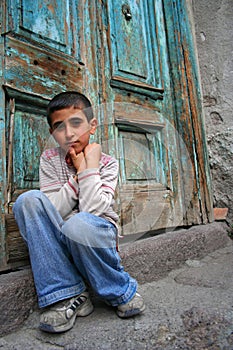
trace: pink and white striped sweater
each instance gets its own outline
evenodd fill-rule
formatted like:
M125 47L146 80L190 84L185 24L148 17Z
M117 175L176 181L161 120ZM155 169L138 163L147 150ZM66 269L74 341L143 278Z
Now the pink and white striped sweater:
M118 162L110 156L103 153L100 162L99 168L87 169L78 174L78 183L73 179L76 172L75 167L67 165L65 158L65 152L59 147L45 150L41 156L40 163L40 188L47 196L59 212L63 219L66 220L79 211L85 211L104 218L117 225L118 217L113 208L114 202L114 195L117 184L118 176Z

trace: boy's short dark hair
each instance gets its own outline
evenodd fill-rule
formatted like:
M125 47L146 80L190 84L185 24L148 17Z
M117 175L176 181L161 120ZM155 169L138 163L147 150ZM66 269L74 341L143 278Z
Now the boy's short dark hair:
M93 120L93 110L91 104L91 103L88 98L84 95L78 92L74 91L68 91L60 93L52 98L47 107L47 121L51 128L51 115L56 111L66 108L72 107L82 110L86 117L88 121L89 122L92 118Z

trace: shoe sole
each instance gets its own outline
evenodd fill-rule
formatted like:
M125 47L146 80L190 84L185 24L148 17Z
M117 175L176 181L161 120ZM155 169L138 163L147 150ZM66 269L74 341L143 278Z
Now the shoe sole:
M94 308L94 307L90 300L87 300L81 309L76 311L78 312L66 323L66 324L54 327L50 325L44 323L40 323L39 325L39 329L45 332L52 333L61 333L70 330L74 325L77 316L78 317L83 317L87 316L93 312Z
M135 316L142 313L145 309L146 308L144 304L143 307L139 309L140 308L136 308L125 311L125 312L117 310L117 315L121 318L127 318Z

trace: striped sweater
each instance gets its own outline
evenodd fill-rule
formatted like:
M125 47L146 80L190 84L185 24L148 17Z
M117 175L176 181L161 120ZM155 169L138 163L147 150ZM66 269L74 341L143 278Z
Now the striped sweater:
M66 162L65 157L65 153L60 147L49 149L44 151L40 159L40 190L44 192L59 212L63 219L66 220L79 211L85 211L104 218L117 225L118 216L113 209L114 201L114 195L118 177L118 164L116 160L110 156L103 153L100 162L99 168L87 169L78 174L78 182L75 181L74 177L76 170L73 166L69 166Z

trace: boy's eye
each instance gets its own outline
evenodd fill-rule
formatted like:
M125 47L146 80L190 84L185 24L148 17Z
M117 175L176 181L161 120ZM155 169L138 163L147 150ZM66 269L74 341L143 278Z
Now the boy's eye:
M63 123L56 123L58 124L54 124L53 129L53 130L60 131L64 129L65 128L65 124Z
M74 119L70 120L70 125L76 127L80 125L82 121L83 120L77 119Z
M69 120L68 124L64 122L58 122L53 125L53 130L60 131L61 131L65 130L66 126L66 124L70 127L77 128L81 125L82 121L83 120L78 118L74 118Z

